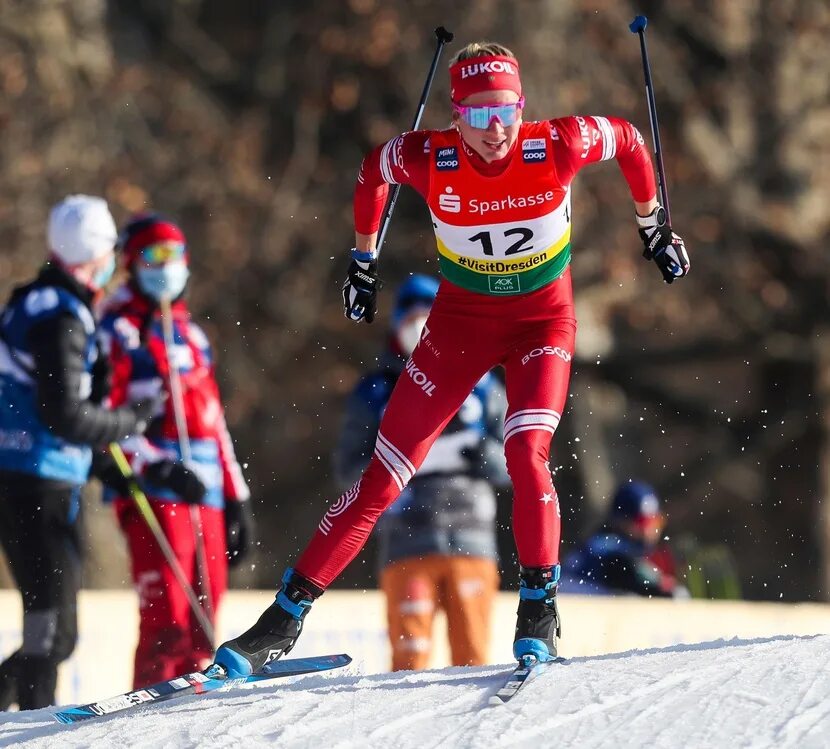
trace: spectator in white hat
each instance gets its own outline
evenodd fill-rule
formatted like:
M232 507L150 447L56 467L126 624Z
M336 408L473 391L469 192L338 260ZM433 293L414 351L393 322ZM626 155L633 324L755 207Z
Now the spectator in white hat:
M56 205L50 213L47 233L49 257L35 279L15 289L0 318L0 540L23 599L22 646L0 665L0 710L16 702L20 709L40 708L54 703L58 664L71 655L77 638L76 597L80 582L80 552L77 525L80 489L89 476L93 448L143 432L158 403L144 402L112 411L101 404L109 389L105 356L100 356L92 301L114 274L117 229L104 199L73 194Z

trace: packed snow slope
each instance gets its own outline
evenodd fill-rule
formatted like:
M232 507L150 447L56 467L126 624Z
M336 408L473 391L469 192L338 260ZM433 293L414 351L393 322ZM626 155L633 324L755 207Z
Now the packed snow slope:
M488 698L499 688L509 670L509 665L361 676L358 663L340 671L198 696L71 726L54 724L49 710L0 714L0 746L31 747L146 747L151 749L197 747L299 747L341 749L362 747L406 748L526 747L534 749L576 747L799 747L830 747L830 636L788 637L755 640L731 640L573 659L552 666L506 706L488 706Z

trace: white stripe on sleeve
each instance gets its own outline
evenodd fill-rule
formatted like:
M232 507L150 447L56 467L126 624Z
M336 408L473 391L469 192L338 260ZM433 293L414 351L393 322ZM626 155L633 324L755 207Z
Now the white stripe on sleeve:
M602 160L608 160L615 157L616 151L616 139L613 128L606 117L594 116L593 118L603 137L603 151Z
M398 184L394 178L392 170L394 163L395 146L400 139L400 135L387 142L382 148L380 156L380 168L382 176L385 182L389 184Z

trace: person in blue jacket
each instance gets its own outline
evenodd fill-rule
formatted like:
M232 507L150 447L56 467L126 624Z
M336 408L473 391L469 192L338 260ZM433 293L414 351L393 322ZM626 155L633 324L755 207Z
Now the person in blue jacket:
M605 523L578 548L563 564L563 591L582 594L626 594L650 597L688 597L688 590L677 581L676 564L672 552L661 537L665 526L665 517L661 510L661 504L654 488L643 481L625 481L619 485L613 497Z
M509 484L503 452L504 389L496 377L489 373L481 379L433 445L422 465L396 502L384 513L377 526L381 587L387 599L387 615L393 670L416 670L428 667L432 649L433 618L438 608L446 611L452 665L480 665L487 662L492 602L498 587L495 488ZM336 478L345 489L354 484L363 472L373 452L381 417L397 380L421 336L439 283L427 275L413 275L399 288L388 344L376 367L361 379L348 400L344 421L334 459Z
M111 411L101 404L109 389L106 359L99 350L93 303L112 276L115 265L116 226L103 198L72 194L51 210L48 225L48 260L34 280L14 290L0 318L0 541L21 594L23 605L22 646L0 665L0 710L16 702L20 709L40 708L54 703L58 664L70 656L77 640L76 594L80 586L80 549L77 521L80 491L90 472L93 448L143 432L158 403L149 400Z

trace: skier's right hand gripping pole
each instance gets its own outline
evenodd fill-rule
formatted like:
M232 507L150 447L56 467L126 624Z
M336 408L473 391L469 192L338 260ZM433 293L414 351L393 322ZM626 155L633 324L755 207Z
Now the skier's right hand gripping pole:
M662 205L658 205L650 215L645 217L637 216L640 236L644 244L643 256L648 260L653 260L658 266L667 284L689 273L690 262L683 240L672 229L671 214L658 124L655 98L645 37L645 31L648 22L645 16L637 15L628 27L632 33L637 33L639 37L652 136L657 166L659 191Z
M362 252L356 249L352 249L352 261L350 265L347 278L342 287L343 302L345 316L352 321L359 322L364 319L368 323L373 322L377 307L376 296L382 285L377 269L378 260L395 207L401 185L397 184L393 187L374 252ZM435 31L437 44L428 74L424 85L411 130L418 130L435 75L443 46L453 40L454 35L440 25Z
M124 480L128 485L130 494L135 503L140 515L147 525L185 595L196 620L210 643L214 642L214 631L212 623L206 614L178 559L157 518L153 511L149 501L139 484L130 464L121 447L116 441L109 445L109 451Z

